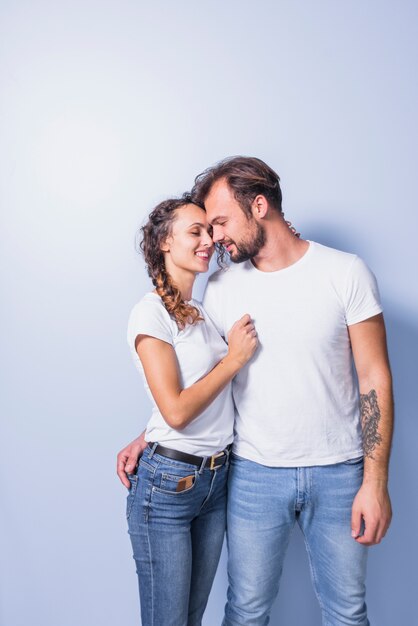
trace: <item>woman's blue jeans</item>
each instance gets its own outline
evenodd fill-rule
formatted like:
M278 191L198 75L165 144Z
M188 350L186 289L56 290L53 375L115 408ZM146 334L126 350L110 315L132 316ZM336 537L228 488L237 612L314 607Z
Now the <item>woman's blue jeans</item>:
M127 513L128 525L138 577L140 596L142 626L200 626L221 553L226 521L226 493L229 462L214 470L200 469L196 466L154 454L148 447L144 452L136 475L130 475L131 487L127 500ZM179 479L193 475L193 484L185 490L176 492Z
M227 525L229 590L223 626L264 626L268 624L270 611L278 592L284 557L295 521L303 532L309 558L313 583L322 611L324 626L368 626L365 598L365 583L367 548L351 538L351 511L353 500L362 483L363 458L332 465L294 468L270 468L232 454L228 490L228 510Z

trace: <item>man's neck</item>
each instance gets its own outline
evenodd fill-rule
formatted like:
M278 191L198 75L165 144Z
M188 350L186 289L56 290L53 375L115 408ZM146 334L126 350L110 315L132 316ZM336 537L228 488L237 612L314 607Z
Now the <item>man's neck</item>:
M298 238L285 225L277 227L274 227L267 230L266 234L267 236L265 244L257 256L250 260L258 270L265 272L272 272L287 268L301 259L307 251L309 247L309 242Z

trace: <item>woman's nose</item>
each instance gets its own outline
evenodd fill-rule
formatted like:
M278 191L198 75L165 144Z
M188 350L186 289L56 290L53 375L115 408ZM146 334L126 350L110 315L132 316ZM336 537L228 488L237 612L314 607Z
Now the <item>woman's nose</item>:
M213 240L210 234L206 232L202 239L202 243L206 246L211 247L213 244Z
M212 238L214 243L215 243L219 242L223 240L223 234L222 230L219 225L214 225L213 228Z

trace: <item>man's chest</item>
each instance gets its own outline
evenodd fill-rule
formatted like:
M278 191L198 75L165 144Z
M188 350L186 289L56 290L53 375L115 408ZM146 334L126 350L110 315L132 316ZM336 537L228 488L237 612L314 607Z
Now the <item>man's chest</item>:
M344 307L332 288L326 285L317 282L300 288L296 285L273 285L269 288L258 289L251 285L246 288L225 290L219 303L219 307L222 313L222 325L226 335L233 323L248 312L254 322L260 341L266 345L271 341L278 341L284 344L304 342L319 344L323 341L334 342L347 335Z

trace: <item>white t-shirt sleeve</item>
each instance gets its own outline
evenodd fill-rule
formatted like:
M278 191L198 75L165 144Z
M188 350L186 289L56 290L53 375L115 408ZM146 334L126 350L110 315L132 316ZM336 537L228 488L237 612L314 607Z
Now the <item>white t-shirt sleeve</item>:
M161 340L174 346L172 330L170 323L170 319L164 308L158 302L142 301L133 308L129 318L127 337L129 346L134 348L136 339L138 335L147 335Z
M216 275L214 275L209 278L204 295L202 304L205 311L209 316L217 329L221 336L226 337L226 331L223 323L221 309L221 299L216 281Z
M355 256L348 273L344 298L346 321L348 326L365 320L382 312L382 308L380 298L377 282L375 276L361 258Z

